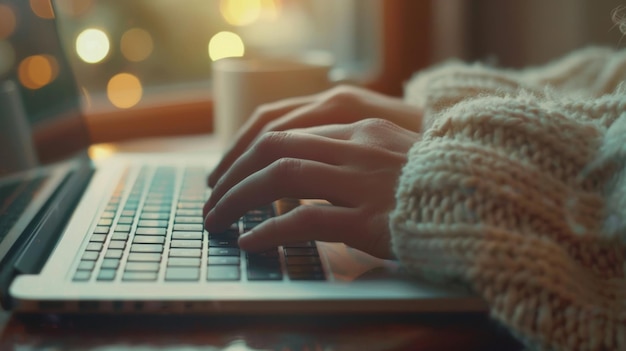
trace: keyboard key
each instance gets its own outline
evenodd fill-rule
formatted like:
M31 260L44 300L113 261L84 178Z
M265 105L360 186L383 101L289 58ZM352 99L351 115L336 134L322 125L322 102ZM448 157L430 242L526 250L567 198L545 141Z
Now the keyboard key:
M93 233L96 234L106 234L109 232L110 228L109 226L96 226Z
M239 231L238 229L236 230L228 230L223 232L217 233L209 233L209 238L211 239L224 240L237 240L239 236Z
M235 265L239 266L240 264L240 257L238 256L212 256L208 257L208 265Z
M172 248L174 249L170 249L169 256L172 257L201 257L201 249L190 249L176 248Z
M101 269L117 269L119 265L120 261L120 259L104 259L101 266Z
M76 272L73 278L73 281L87 281L90 279L91 275L91 271L88 271L80 270Z
M237 248L231 248L217 247L215 248L209 248L208 253L209 256L239 256L241 251Z
M278 249L276 248L274 249L268 250L263 252L251 253L247 253L247 257L250 259L254 260L275 259L279 257Z
M138 224L138 227L146 227L163 228L167 228L168 224L168 221L162 220L140 220Z
M94 269L95 265L95 261L89 260L82 260L79 264L77 268L79 270L86 270L91 271Z
M179 209L176 211L176 215L179 216L197 216L202 217L203 214L202 209Z
M101 269L97 277L97 280L100 281L111 281L115 279L116 271L115 269Z
M275 267L248 267L247 272L248 276L248 280L282 280L283 275L280 269L280 265Z
M110 219L114 218L115 216L115 212L113 211L106 211L102 213L101 218Z
M319 257L311 256L293 256L289 257L286 257L286 261L288 265L319 265L320 261Z
M137 228L136 233L136 235L166 235L166 228Z
M103 244L101 243L95 242L91 242L89 243L88 243L85 250L88 251L101 251L103 247Z
M125 241L121 241L111 240L108 246L109 249L119 249L123 250L125 248L126 244L126 242Z
M147 205L149 206L144 206L142 210L143 210L144 213L149 212L168 213L169 213L171 209L170 206L159 206Z
M174 223L189 224L203 224L203 218L200 216L178 216L174 218Z
M157 279L158 274L155 272L139 272L132 271L128 272L124 272L122 279L122 280L127 281L156 281Z
M131 225L125 224L118 224L115 228L115 232L120 232L129 233L131 229Z
M123 254L123 250L115 249L109 249L111 250L107 250L104 257L107 258L119 259L121 258Z
M199 267L201 264L201 259L199 258L174 257L170 257L168 261L168 266L182 266L195 267Z
M116 232L112 235L111 239L113 240L120 241L125 241L127 240L129 235L128 233Z
M90 242L99 242L101 243L105 241L106 239L106 235L104 234L92 234L92 235L90 238Z
M128 261L150 262L160 262L161 260L161 254L159 253L130 253L128 257Z
M195 281L199 280L200 274L200 269L196 267L168 267L166 271L165 280L168 281Z
M240 280L240 270L238 266L209 266L207 270L207 280L212 281L235 281Z
M197 202L179 202L177 206L178 209L202 209L204 205L204 202L199 201Z
M160 267L160 263L156 262L127 262L126 266L125 267L125 271L141 271L158 272L158 271Z
M169 212L167 213L142 213L140 217L140 219L145 220L169 220L169 216L170 216Z
M287 268L289 278L292 280L325 280L325 276L322 267L313 265L313 266L304 265L302 266L291 266Z
M135 244L131 245L131 252L150 253L159 253L163 251L163 245L159 244Z
M98 222L98 226L110 226L112 223L112 219L110 218L101 218Z
M238 247L237 240L235 239L209 239L209 247Z
M138 236L134 236L133 243L146 244L164 244L165 242L165 237L163 236L155 236L142 235Z
M87 251L83 254L82 259L83 260L89 260L93 261L97 260L99 256L99 252L95 251Z
M134 217L120 217L118 221L118 224L122 224L129 225L133 223L134 219Z
M198 240L172 240L170 244L170 247L175 248L198 248L198 249L202 248L202 241Z
M203 237L203 233L201 232L178 231L177 231L172 232L172 239L193 240L201 240Z
M136 213L136 211L132 210L121 211L121 216L126 217L134 217Z
M174 226L173 230L176 231L192 231L203 232L204 228L203 224L174 224Z

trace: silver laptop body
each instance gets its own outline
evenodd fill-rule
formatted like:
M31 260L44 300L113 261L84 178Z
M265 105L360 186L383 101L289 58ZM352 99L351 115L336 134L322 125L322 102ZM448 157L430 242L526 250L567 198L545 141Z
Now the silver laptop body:
M440 312L485 311L485 304L463 288L437 287L407 276L396 262L377 259L339 243L304 242L253 255L239 250L236 246L237 235L277 213L276 205L253 210L224 233L207 233L202 226L202 206L210 191L206 186L206 176L219 159L219 151L207 154L120 154L93 165L78 148L79 155L47 166L5 175L0 180L0 193L17 182L28 184L39 179L16 217L5 224L4 234L0 233L0 298L5 308L21 312L132 313L200 313L205 314L385 312ZM67 101L78 101L71 73L58 43L53 27L38 40L31 38L31 46L47 42L46 54L54 55L61 64L58 82L66 84L65 91L72 95ZM40 111L28 111L29 101L25 101L28 117L34 131L41 127L35 122L45 118L47 127L58 118L51 108ZM12 1L17 8L28 6L28 2ZM84 125L73 133L85 133Z

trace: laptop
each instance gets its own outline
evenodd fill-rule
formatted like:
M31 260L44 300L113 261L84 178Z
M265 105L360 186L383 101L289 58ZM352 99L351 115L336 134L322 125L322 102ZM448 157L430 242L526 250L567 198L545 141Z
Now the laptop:
M255 254L244 252L237 247L237 236L272 216L279 215L282 207L272 204L252 210L223 233L208 233L203 228L202 207L210 192L206 185L206 177L221 155L176 154L150 155L120 154L94 164L85 151L89 140L80 112L78 89L59 40L55 20L44 20L32 14L27 1L4 1L0 3L11 7L27 25L19 24L9 40L16 48L16 63L28 55L43 54L56 59L58 70L56 78L46 86L32 90L16 84L23 107L22 112L30 131L21 136L16 131L0 130L3 140L17 135L23 145L34 145L39 164L23 165L13 159L18 152L2 154L2 165L19 165L2 169L0 175L0 300L4 308L19 312L50 313L102 313L107 314L166 313L216 314L286 313L473 312L486 310L485 303L464 289L430 285L406 274L396 262L378 259L339 243L303 242ZM19 72L4 73L2 79L19 82ZM0 117L6 121L15 117L3 109ZM62 150L62 157L49 151Z

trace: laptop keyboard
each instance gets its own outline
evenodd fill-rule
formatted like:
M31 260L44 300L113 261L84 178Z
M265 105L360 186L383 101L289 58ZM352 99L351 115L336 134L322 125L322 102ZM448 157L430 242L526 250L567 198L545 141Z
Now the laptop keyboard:
M19 218L33 198L35 194L46 178L44 175L23 181L18 181L0 186L0 241L2 241Z
M126 170L92 232L73 276L73 281L121 282L191 282L312 280L324 280L325 278L315 242L304 242L283 246L261 253L245 253L237 247L237 237L276 214L271 205L248 212L226 231L221 233L208 233L204 231L202 212L207 194L205 169L191 167L183 169L172 167L143 167L131 181L132 171Z

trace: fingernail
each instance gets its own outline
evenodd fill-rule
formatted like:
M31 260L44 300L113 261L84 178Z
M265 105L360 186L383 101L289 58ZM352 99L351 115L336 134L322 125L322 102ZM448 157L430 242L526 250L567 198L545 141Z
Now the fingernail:
M252 231L248 231L248 232L243 233L239 236L238 240L238 244L241 248L241 245L246 246L246 241L250 240L254 235Z

